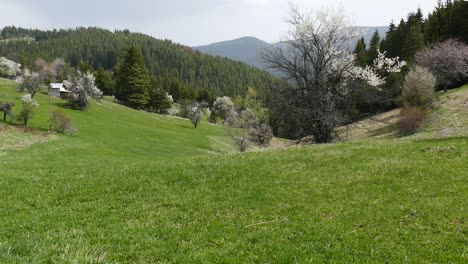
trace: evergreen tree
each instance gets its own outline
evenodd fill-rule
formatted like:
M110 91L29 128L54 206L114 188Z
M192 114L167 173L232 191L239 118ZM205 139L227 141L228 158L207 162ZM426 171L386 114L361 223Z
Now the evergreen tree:
M169 109L173 106L167 95L166 91L159 87L154 87L152 91L148 105L148 108L153 111L158 113L163 114L165 110Z
M364 37L363 37L359 40L358 40L354 53L356 56L356 64L359 66L364 67L367 65L368 61L367 56L366 45Z
M416 24L410 27L403 44L402 53L402 58L410 62L414 60L414 55L415 57L416 52L424 46L424 36L420 28L421 27Z
M468 43L468 2L460 0L448 0L443 4L440 0L434 12L430 13L424 25L425 39L428 43L443 41L452 38Z
M380 46L380 36L377 30L376 30L373 35L370 41L369 46L367 53L367 65L372 65L375 59L377 58L378 54L378 50Z
M78 69L83 73L92 73L94 71L92 66L86 61L81 61L79 64Z
M95 73L95 79L96 77L95 83L98 89L100 89L103 93L103 95L112 95L114 94L113 87L113 81L111 76L110 73L106 72L104 68L101 65Z
M131 46L125 53L121 62L118 66L114 74L116 78L115 89L116 87L115 94L116 98L124 104L137 109L143 108L149 102L149 92L151 89L151 81L149 73L145 67L141 53L135 46Z
M203 102L203 101L207 102L210 106L213 105L215 98L211 92L208 89L204 88L198 92L196 99L199 102Z

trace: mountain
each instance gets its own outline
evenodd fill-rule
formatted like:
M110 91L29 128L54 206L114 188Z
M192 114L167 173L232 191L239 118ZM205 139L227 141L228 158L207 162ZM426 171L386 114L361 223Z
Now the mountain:
M270 44L257 38L253 37L244 37L236 39L212 44L209 45L194 47L194 49L199 51L203 53L221 57L225 57L246 63L250 65L254 66L258 68L263 68L261 61L258 56L258 55L261 50L269 48Z
M262 61L259 54L264 50L278 45L281 43L274 43L270 44L264 41L254 37L243 37L237 39L215 43L209 45L193 47L193 49L203 53L215 56L223 57L242 62L263 70L269 70L267 66ZM349 41L348 46L353 49L356 43L359 38L364 37L367 43L369 42L376 29L383 38L389 27L356 27L361 33L358 37Z
M83 61L87 62L95 69L102 65L106 70L112 71L119 61L123 51L131 46L135 46L141 51L146 66L156 79L171 86L184 86L189 93L195 92L206 88L215 96L229 96L242 95L250 87L254 87L261 97L266 91L278 79L265 72L238 61L208 55L195 51L189 47L174 43L168 40L162 40L143 34L126 31L113 31L97 28L81 28L62 30L55 30L47 31L26 29L14 27L7 27L0 31L0 55L16 62L20 62L30 68L38 57L50 61L57 58L62 58L75 68ZM190 99L189 95L186 99Z

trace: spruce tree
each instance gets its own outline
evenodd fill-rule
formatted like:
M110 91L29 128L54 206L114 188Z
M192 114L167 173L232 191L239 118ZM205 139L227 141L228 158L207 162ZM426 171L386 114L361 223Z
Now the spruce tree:
M374 61L377 57L378 55L378 51L380 44L380 36L377 30L376 30L373 35L370 41L369 48L367 52L367 63L368 65L372 65Z
M124 104L137 109L142 109L148 102L150 98L149 93L151 89L151 80L149 72L145 67L141 53L135 46L131 46L125 53L121 62L118 66L115 72L116 83L115 86L116 89L115 94L116 98Z
M95 83L98 89L99 88L103 93L103 95L112 95L114 94L113 87L113 83L111 75L107 72L105 70L101 65L95 73Z
M361 66L359 67L364 67L366 66L368 62L366 50L366 45L364 37L363 37L359 40L358 40L354 53L356 56L356 65Z
M155 112L162 114L166 110L171 108L172 104L167 95L167 94L162 88L158 87L154 87L152 91L148 105L148 108Z
M412 62L416 53L416 52L424 46L424 36L422 32L421 33L421 28L417 24L411 26L406 36L402 49L402 58L408 61Z

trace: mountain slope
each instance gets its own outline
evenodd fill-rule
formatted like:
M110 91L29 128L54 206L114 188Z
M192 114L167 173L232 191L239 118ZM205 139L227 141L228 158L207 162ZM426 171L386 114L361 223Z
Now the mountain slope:
M124 31L112 31L96 28L81 28L65 30L43 31L9 27L2 30L2 35L8 36L11 41L0 41L0 55L29 66L33 64L36 58L41 57L50 61L57 57L63 58L75 67L82 61L87 61L96 69L100 65L108 70L112 70L116 66L123 51L133 44L142 52L146 66L155 77L161 80L166 78L179 80L189 88L193 90L208 88L216 96L226 95L231 96L243 94L249 86L255 87L261 94L277 80L268 73L254 68L243 63L223 58L215 57L199 53L188 47L173 43L168 40L159 40L146 35ZM27 39L34 38L36 41L21 41Z
M264 70L269 70L267 66L261 60L260 54L263 50L274 47L281 43L275 43L271 44L254 37L244 37L237 39L215 43L209 45L194 47L194 49L206 54L216 56L229 58L233 60L239 61ZM378 31L381 37L384 37L388 29L387 27L356 27L360 32L360 36L349 41L348 45L350 48L354 48L358 39L364 37L367 43L368 43L376 30Z
M260 60L259 56L259 52L264 49L270 48L270 44L254 37L244 37L238 39L216 43L209 45L204 46L200 46L193 48L201 52L216 56L225 57L246 63L259 68L263 68L263 65Z

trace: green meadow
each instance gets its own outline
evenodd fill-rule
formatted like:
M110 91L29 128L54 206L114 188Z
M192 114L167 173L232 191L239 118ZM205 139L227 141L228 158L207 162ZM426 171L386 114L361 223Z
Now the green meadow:
M440 137L429 124L427 137L404 137L370 138L344 143L257 150L242 154L236 153L219 126L203 123L195 130L188 120L132 110L107 100L95 102L85 112L62 108L60 100L51 101L45 93L35 95L41 105L31 121L32 132L24 132L17 121L2 124L0 135L0 263L324 263L466 263L468 259L468 132L462 134L458 128L456 136ZM47 133L50 110L60 108L72 118L78 131L74 136ZM16 114L19 110L21 94L16 92L14 82L0 79L0 102L14 101ZM468 119L458 118L458 124Z

